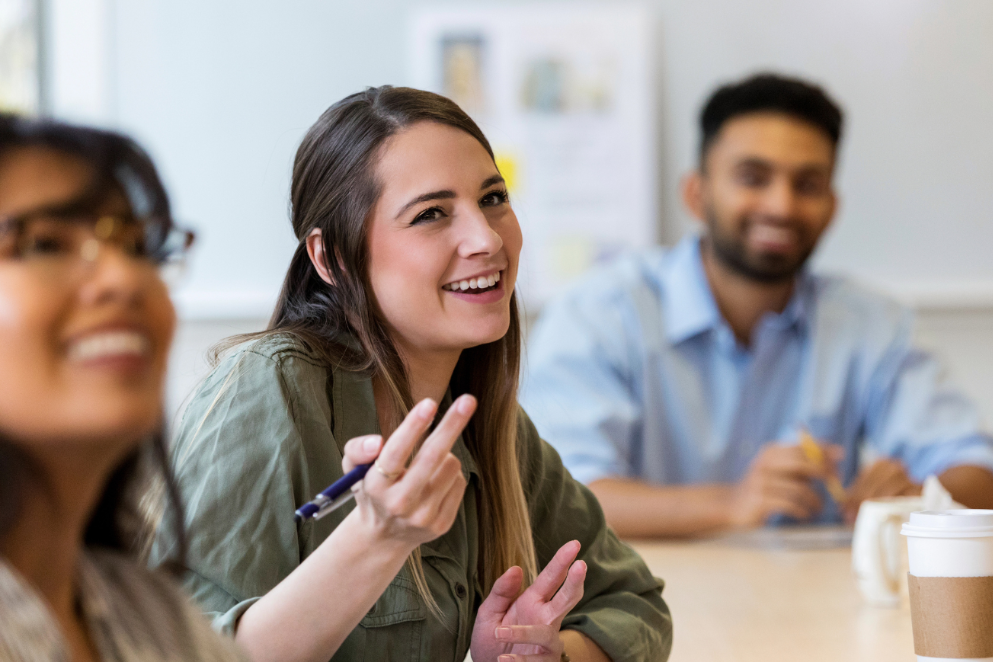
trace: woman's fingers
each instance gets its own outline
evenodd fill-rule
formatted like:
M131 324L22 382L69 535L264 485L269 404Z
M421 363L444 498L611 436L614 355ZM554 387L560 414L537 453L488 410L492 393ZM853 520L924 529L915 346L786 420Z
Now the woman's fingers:
M358 465L372 462L376 459L380 452L382 447L382 437L379 435L367 435L349 440L346 444L343 455L342 466L345 473L349 472Z
M392 482L385 474L399 474L404 471L408 459L413 452L415 446L429 426L437 409L436 403L428 397L415 405L402 422L386 442L377 460L377 467L368 473L366 480Z
M550 625L542 625L502 625L495 628L495 638L502 643L511 644L520 644L540 646L548 650L558 647L560 643L558 628Z
M476 402L472 396L465 395L455 401L432 434L424 441L404 475L388 492L386 498L387 508L396 515L405 516L419 512L424 502L431 499L431 480L442 465L451 465L448 470L453 473L461 473L461 465L457 458L450 452L452 447L474 411Z
M568 573L571 565L579 553L581 546L578 541L574 540L563 545L551 560L536 578L534 582L527 592L536 594L541 602L548 602L563 583Z
M477 619L485 622L488 618L498 622L510 608L518 597L523 581L523 570L517 566L512 566L494 582L489 594L480 606L478 612Z
M536 655L517 655L516 659L529 660L540 660L544 659L543 655L555 655L552 659L557 662L562 655L561 651L562 642L559 638L559 631L557 627L550 625L499 625L494 632L494 637L501 643L511 645L540 646L546 652Z
M571 611L579 602L582 598L584 593L584 584L587 572L587 564L580 560L572 564L565 581L550 603L557 622Z
M446 459L459 436L476 409L476 399L470 395L463 395L454 402L436 428L423 443L407 471L404 482L416 489L426 484L442 462Z
M453 492L457 492L460 501L465 488L466 482L462 474L461 463L454 455L449 454L428 485L424 487L419 497L413 506L415 510L411 520L415 526L428 529L440 535L449 529L452 521L447 519L447 511L443 511L443 505L448 499L450 504Z

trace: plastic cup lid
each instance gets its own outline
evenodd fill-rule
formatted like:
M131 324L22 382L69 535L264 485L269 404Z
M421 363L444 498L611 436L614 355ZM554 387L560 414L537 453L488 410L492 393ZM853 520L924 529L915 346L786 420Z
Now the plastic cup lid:
M957 509L953 510L927 511L910 513L909 521L903 525L902 531L903 535L927 537L980 537L993 536L993 510L971 509Z

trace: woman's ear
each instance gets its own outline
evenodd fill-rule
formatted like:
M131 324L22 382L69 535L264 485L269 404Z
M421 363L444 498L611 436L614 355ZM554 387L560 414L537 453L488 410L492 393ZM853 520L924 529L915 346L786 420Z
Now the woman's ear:
M327 266L324 249L324 244L321 230L315 227L306 238L307 251L310 259L321 279L330 285L334 285L334 280Z

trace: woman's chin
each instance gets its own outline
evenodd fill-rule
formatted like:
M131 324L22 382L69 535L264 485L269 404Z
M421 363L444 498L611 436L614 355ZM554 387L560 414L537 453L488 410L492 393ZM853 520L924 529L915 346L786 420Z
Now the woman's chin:
M160 429L163 415L161 407L158 403L120 403L130 405L113 408L101 408L95 404L88 412L73 411L66 419L72 421L73 425L68 426L68 430L77 430L79 437L95 440L116 440L125 443L136 443Z
M466 349L499 341L506 336L510 324L509 317L505 320L501 320L497 323L482 325L476 327L468 326L464 327L466 331L463 336L462 348Z

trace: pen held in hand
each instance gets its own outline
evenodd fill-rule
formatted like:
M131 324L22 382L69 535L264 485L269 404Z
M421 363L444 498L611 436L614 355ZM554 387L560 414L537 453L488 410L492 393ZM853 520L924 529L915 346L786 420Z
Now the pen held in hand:
M358 465L319 494L312 500L295 511L294 518L295 522L299 523L312 518L316 520L321 518L345 504L355 496L352 487L361 481L374 463L367 463Z
M808 460L824 467L826 461L823 451L809 432L802 427L799 432L799 444L802 451ZM847 493L836 475L830 474L824 478L824 484L832 498L836 503L841 504L847 500Z

